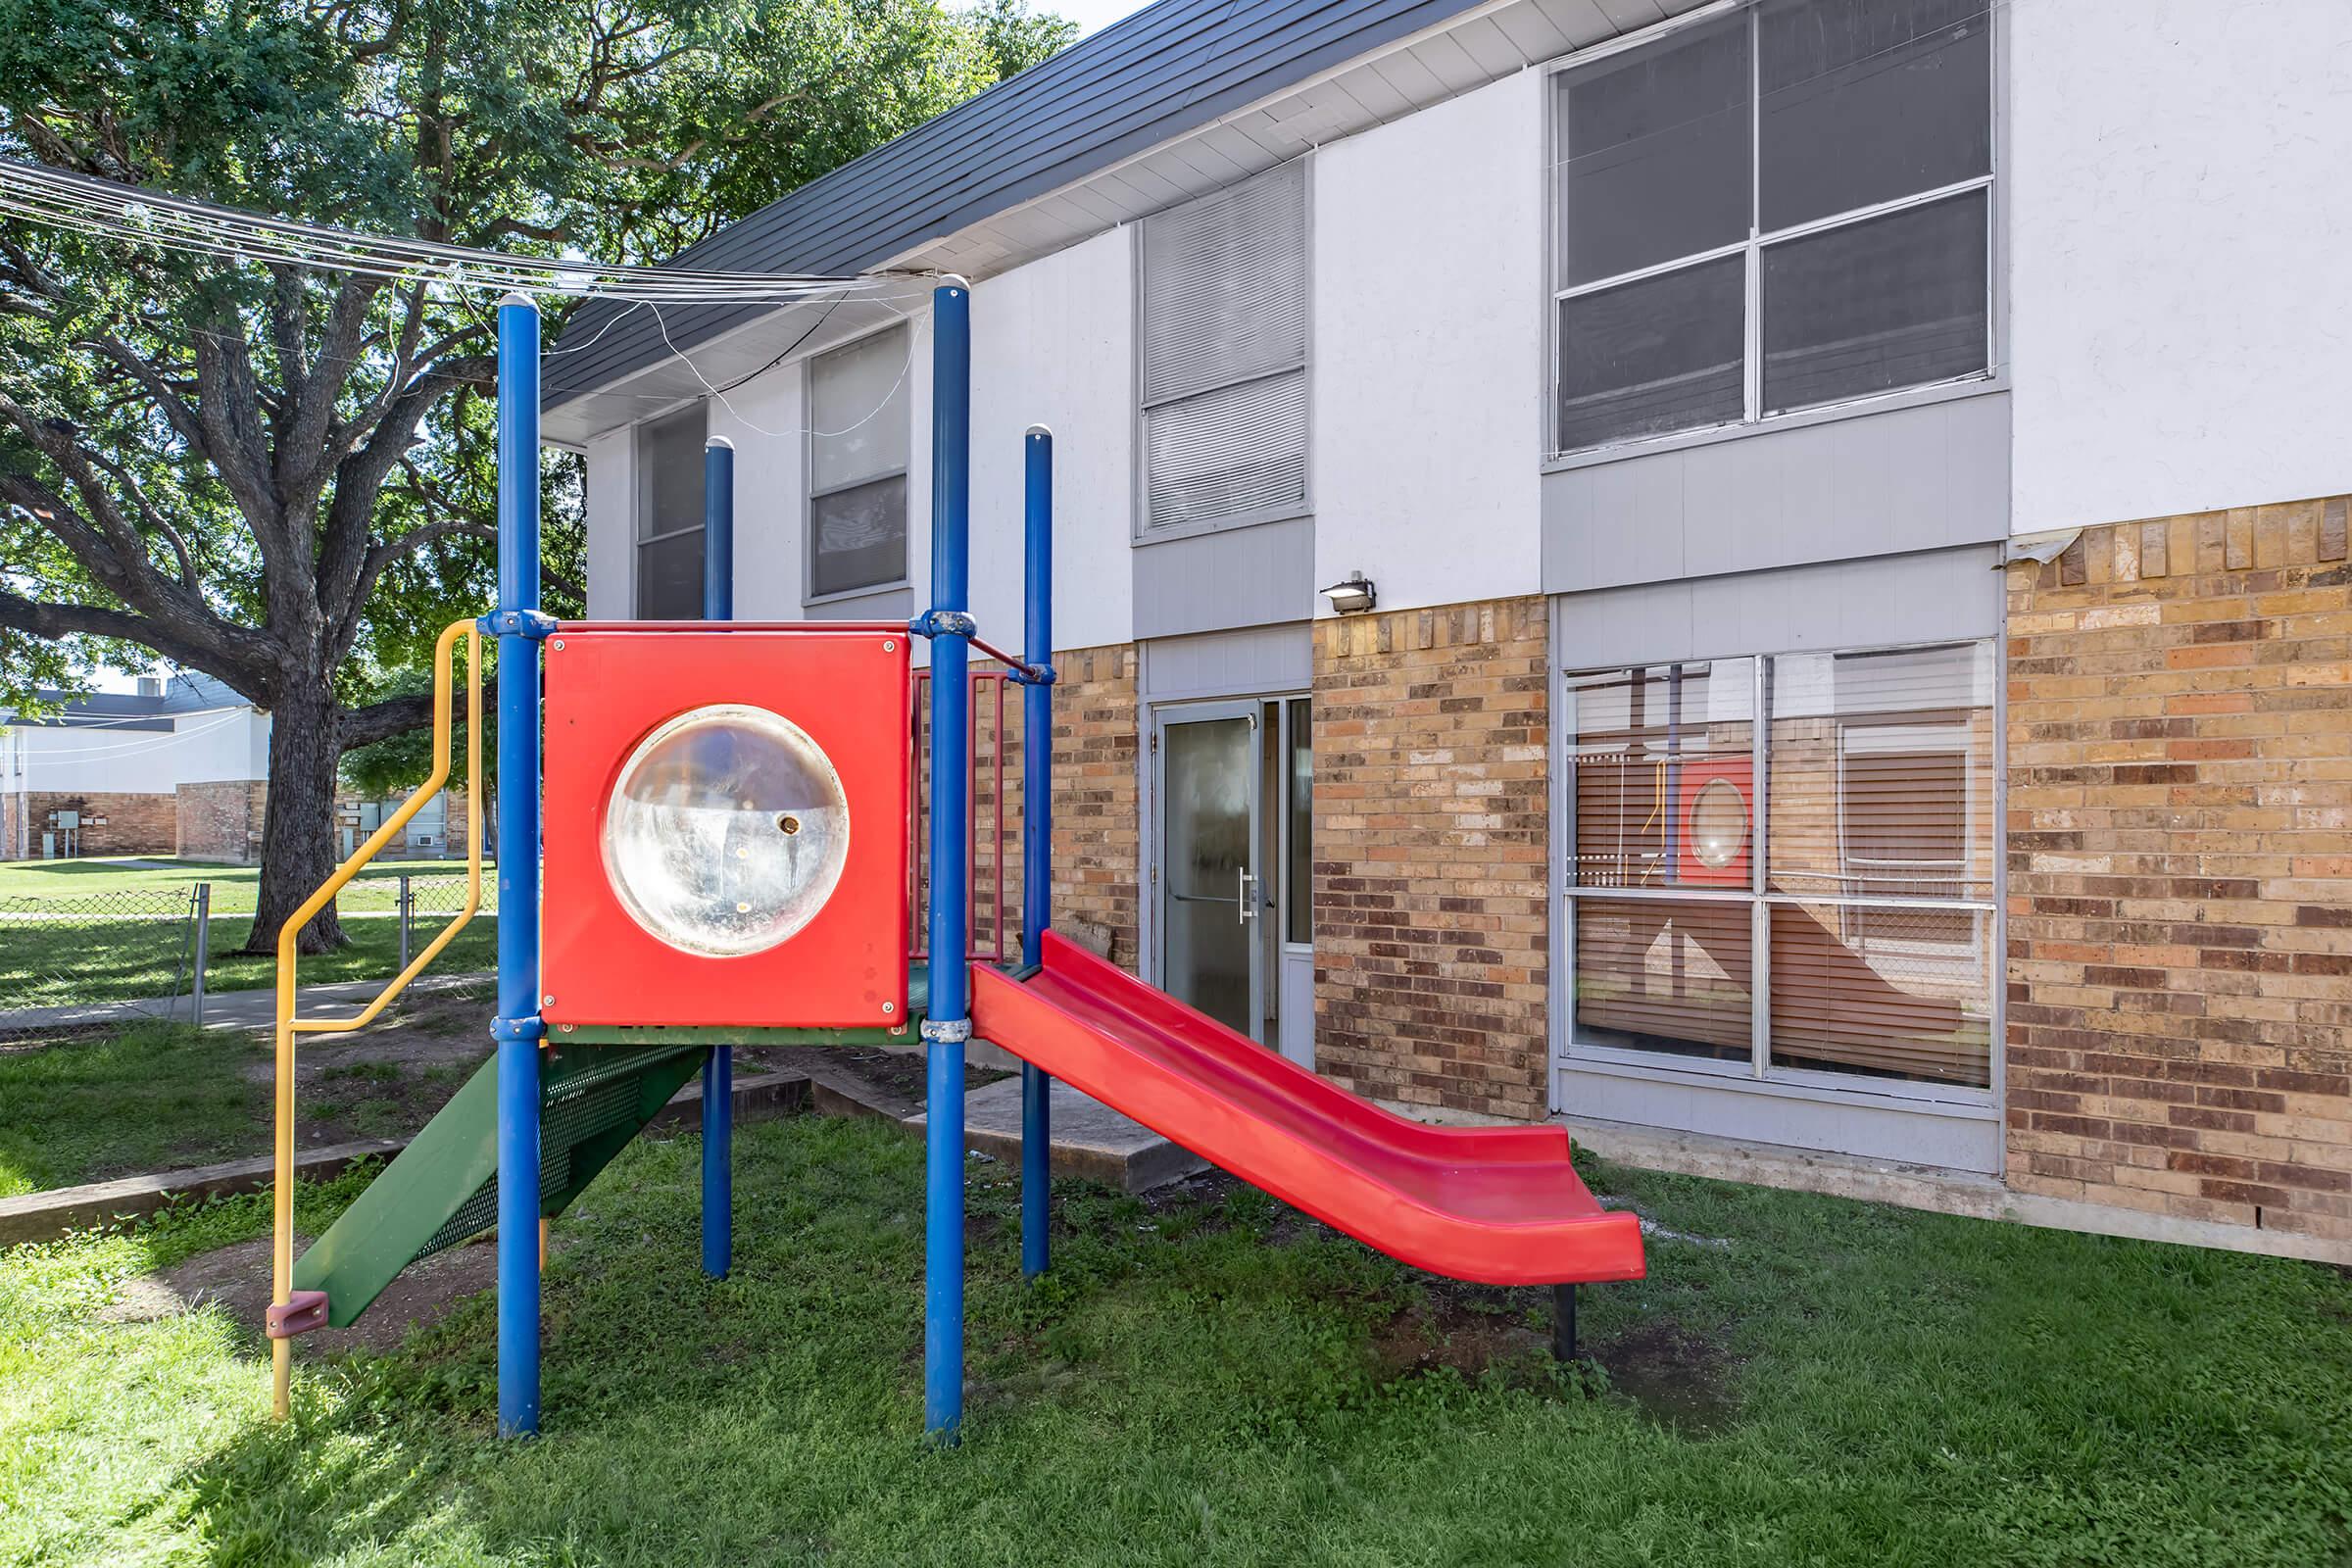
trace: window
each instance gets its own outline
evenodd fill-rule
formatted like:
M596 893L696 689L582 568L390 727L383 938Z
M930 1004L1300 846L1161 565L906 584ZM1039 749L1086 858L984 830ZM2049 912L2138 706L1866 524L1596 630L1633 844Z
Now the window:
M1759 0L1755 5L1559 74L1555 89L1555 450L1563 453L1762 417L1987 372L1990 355L1991 52L1989 0Z
M1993 664L1989 643L1888 650L1793 654L1632 667L1569 676L1563 706L1570 722L1568 896L1572 917L1573 1045L1615 1046L1743 1063L1756 1075L1863 1075L1978 1089L1989 1086L1994 963Z
M640 426L636 442L637 503L636 617L643 619L696 619L702 617L704 565L704 450L707 437L707 409L700 404Z
M906 579L907 478L910 435L910 332L900 324L810 360L809 538L808 598L815 599L899 585Z
M1296 161L1151 219L1143 224L1141 273L1142 410L1145 462L1143 530L1147 533L1267 520L1303 512L1307 499L1307 277L1304 164Z

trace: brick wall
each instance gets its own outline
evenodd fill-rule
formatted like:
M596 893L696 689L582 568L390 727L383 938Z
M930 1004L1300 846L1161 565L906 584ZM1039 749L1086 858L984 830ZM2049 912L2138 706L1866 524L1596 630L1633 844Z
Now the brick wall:
M2057 563L2009 570L2009 1182L2017 1190L2352 1241L2352 599L2347 589L2345 498L2091 528Z
M1132 971L1140 966L1138 882L1141 844L1138 764L1137 654L1132 644L1057 652L1054 707L1054 885L1052 916L1056 926L1088 946L1107 944L1111 959ZM998 889L1002 887L1005 952L1017 954L1022 897L1020 836L1023 813L1023 687L1003 685L1003 735L998 734L997 682L980 682L975 686L972 868L975 888L970 927L975 948L989 952L998 938ZM917 808L928 814L927 738L917 749ZM918 947L927 890L917 884L913 913ZM917 732L927 726L926 689L918 685ZM1003 752L1004 799L999 805L995 760ZM997 824L1002 811L1003 867L999 876ZM996 662L974 659L974 671L996 671Z
M1408 1105L1533 1119L1546 1112L1546 618L1544 599L1534 598L1317 621L1313 696L1317 1068L1360 1093Z
M1131 970L1139 968L1139 873L1142 841L1138 780L1138 658L1132 644L1057 653L1054 696L1054 918L1085 922L1109 933L1111 959Z
M77 852L83 856L170 856L174 850L176 830L175 799L172 794L112 792L29 792L29 853L38 858L43 832L59 833L59 852L63 854L63 830L52 827L52 812L74 809L81 813ZM93 823L95 817L106 818L104 826Z
M180 784L176 796L176 854L193 858L242 863L259 858L267 796L267 783L260 781L229 780Z

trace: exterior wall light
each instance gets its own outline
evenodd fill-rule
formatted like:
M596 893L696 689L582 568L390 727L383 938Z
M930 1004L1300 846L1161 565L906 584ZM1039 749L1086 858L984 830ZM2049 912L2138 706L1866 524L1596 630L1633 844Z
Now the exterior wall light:
M1359 569L1341 581L1319 590L1328 600L1335 612L1343 614L1368 612L1376 607L1376 586Z

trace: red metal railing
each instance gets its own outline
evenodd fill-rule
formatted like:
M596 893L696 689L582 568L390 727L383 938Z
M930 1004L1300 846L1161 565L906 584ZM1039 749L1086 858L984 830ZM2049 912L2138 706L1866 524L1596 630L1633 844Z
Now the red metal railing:
M1007 848L1018 840L1010 825L1018 820L1008 787L1006 758L1018 739L1007 732L1007 712L1018 718L1019 705L1006 703L1007 671L999 667L970 670L971 699L969 706L971 774L964 792L971 830L967 836L967 914L972 959L1003 962L1019 951L1018 884ZM908 866L909 956L919 961L928 957L926 909L929 866L928 773L929 669L915 669L908 809Z

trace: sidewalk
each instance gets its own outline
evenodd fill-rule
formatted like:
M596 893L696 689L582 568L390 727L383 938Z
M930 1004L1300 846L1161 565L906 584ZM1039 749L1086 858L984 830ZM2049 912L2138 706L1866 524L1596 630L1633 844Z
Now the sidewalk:
M184 997L0 1010L0 1032L86 1029L152 1019L188 1019L191 999ZM209 1029L268 1029L275 1024L275 991L267 988L206 995L203 1025ZM297 1005L301 1016L333 1019L353 1017L383 989L383 980L362 980L300 987ZM495 976L485 973L421 976L408 988L408 996L418 996L474 984L488 984Z

